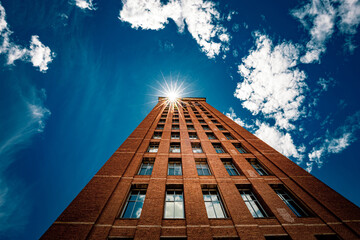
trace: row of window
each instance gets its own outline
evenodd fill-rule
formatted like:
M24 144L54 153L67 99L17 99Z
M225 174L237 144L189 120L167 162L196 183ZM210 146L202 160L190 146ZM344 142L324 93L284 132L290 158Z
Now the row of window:
M170 142L169 152L172 153L180 153L181 151L181 144L178 142L172 142L171 144ZM148 147L147 152L153 153L157 153L159 148L159 142L150 142L149 146ZM191 145L193 153L203 153L202 146L201 148L201 143L191 143ZM221 143L212 143L213 146L217 154L218 153L226 153L226 152L222 146ZM233 143L233 146L237 149L239 153L248 153L248 151L239 143Z
M178 186L174 187L168 187L166 190L164 209L164 219L181 219L185 218L184 195L182 186ZM227 218L228 215L219 192L216 187L204 187L202 190L203 199L208 218ZM254 218L262 218L271 217L272 215L269 209L256 195L250 185L239 186L238 191L249 211ZM142 210L146 195L146 188L141 189L133 188L129 195L126 203L121 214L121 218L139 218ZM279 197L297 217L306 217L310 216L309 212L299 202L291 193L282 186L272 186L275 192Z
M159 124L156 126L156 130L163 130L165 125L163 124ZM203 130L207 131L211 130L208 125L204 124L202 125L201 125L203 129ZM180 128L178 124L173 124L171 129L174 130L179 130ZM194 125L188 124L187 126L187 130L195 130ZM221 125L216 125L216 126L219 130L223 131L226 129Z
M180 158L170 158L168 162L168 175L182 175L182 164ZM142 163L139 169L138 175L151 175L153 170L154 162L154 158L144 158ZM195 159L196 166L197 172L199 176L204 176L211 175L210 169L206 159L201 158L199 159ZM226 170L230 176L234 176L241 175L239 170L234 166L232 159L228 158L221 159L221 160ZM262 166L257 159L247 159L247 160L260 176L265 176L269 175L269 171Z
M162 137L162 132L160 131L155 131L152 138L155 139L161 139ZM180 132L171 132L171 139L180 139ZM215 135L213 133L207 132L206 134L209 140L215 140L217 139ZM199 139L198 136L196 132L189 132L189 138L192 139ZM234 140L234 137L229 133L227 132L223 132L224 136L229 140Z

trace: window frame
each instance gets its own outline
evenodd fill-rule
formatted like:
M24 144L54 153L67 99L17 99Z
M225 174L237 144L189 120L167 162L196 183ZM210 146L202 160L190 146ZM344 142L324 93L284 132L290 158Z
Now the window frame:
M201 143L195 142L197 143L192 142L194 143L191 143L192 151L193 153L204 153L203 149L202 148ZM199 151L194 151L194 149L200 149L200 151L198 152ZM199 148L194 148L195 146L199 146Z
M154 165L154 160L156 159L152 158L143 158L143 160L142 161L137 175L148 176L150 176L152 173ZM147 172L148 170L149 172L148 168L144 168L147 170L145 170L145 174L140 174L143 168L144 164L149 164L147 165L151 164L151 167L150 174L146 174Z
M119 218L124 219L139 219L141 216L142 209L146 198L146 194L147 190L146 188L132 188L129 192L125 203L123 207ZM145 192L144 196L141 203L141 209L140 213L138 217L132 217L136 206L138 202L137 200L138 200L140 193L141 192ZM133 205L131 212L130 217L124 217L124 216L129 205L129 202L135 202ZM132 194L134 191L138 191L135 201L131 200Z
M169 153L181 153L181 143L179 142L171 142L169 148ZM175 150L179 149L178 150L178 151ZM177 147L178 145L178 149Z
M225 149L223 148L221 143L212 143L212 145L214 149L217 154L221 154L226 153Z
M225 206L218 189L216 188L202 188L203 199L204 203L208 218L211 219L224 219L228 218L228 215ZM217 217L217 214L214 206L214 202L218 202L222 211L223 216L221 217ZM205 203L209 202L208 203L210 202L214 213L215 215L215 217L211 217L209 216L209 212L207 204ZM204 192L208 192L209 193L214 192L217 194L206 194L206 195L210 195L210 201L205 199L205 196ZM213 196L217 195L217 201L213 201Z
M273 187L273 189L275 192L283 202L294 214L296 216L300 218L309 217L311 217L310 213L304 205L305 204L299 203L299 200L289 191L283 186L276 186L278 187ZM287 199L281 195L280 197L279 192L279 191L283 191L284 195L287 195L289 199ZM296 210L295 207L297 207L304 213L303 215ZM292 202L294 203L294 206L289 203Z
M150 142L148 147L147 150L148 153L157 153L159 149L159 142ZM155 151L151 151L151 149L155 149L157 150ZM156 148L155 147L156 145Z
M185 208L184 197L184 193L183 189L177 188L170 188L170 187L166 189L165 194L164 209L163 218L166 219L185 219ZM174 203L173 213L173 217L166 217L167 203ZM176 217L176 207L175 207L177 202L181 202L182 204L182 216L178 217ZM173 197L174 201L168 201L168 192L174 192ZM176 192L181 192L181 201L176 201Z
M268 218L269 216L269 215L262 205L261 203L256 196L251 188L250 187L248 188L238 188L238 190L243 200L249 211L254 218ZM254 207L255 205L259 210L262 215L263 216L259 216L256 212L257 212ZM248 197L245 192L248 192L250 197L252 197L255 199L248 199ZM251 206L251 210L250 208Z
M232 159L221 159L222 163L223 163L224 167L228 173L230 177L231 176L239 176L241 175L239 170L238 170L234 164ZM236 174L232 174L232 170L231 172L232 169ZM226 166L230 166L231 168L231 169L228 167Z
M170 176L180 176L184 175L182 173L182 164L181 159L173 158L169 158L168 162L168 166L167 175ZM181 174L175 174L177 168L180 173ZM173 169L173 174L170 174L170 169ZM178 166L174 164L178 164L180 166Z
M208 163L206 159L202 160L203 159L195 159L196 169L199 177L200 176L211 176L212 174ZM204 169L206 171L207 169L208 173L209 174L204 174ZM202 171L202 174L199 174L199 169L201 173ZM199 168L198 166L200 165L201 167Z

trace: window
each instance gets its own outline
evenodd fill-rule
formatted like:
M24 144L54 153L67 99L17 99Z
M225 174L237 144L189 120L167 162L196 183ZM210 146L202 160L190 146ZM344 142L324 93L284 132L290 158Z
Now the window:
M165 123L166 119L161 119L160 118L159 123Z
M159 144L160 143L150 142L147 152L156 153L158 152Z
M216 125L216 127L220 130L225 130L223 126L221 125Z
M240 152L238 153L247 153L247 151L243 148L241 144L237 143L235 145L234 143L234 147Z
M154 132L153 137L151 138L156 139L161 139L162 135L162 132Z
M186 123L192 123L192 122L189 118L188 120L187 118Z
M202 125L202 128L205 130L210 130L210 129L208 125Z
M168 166L168 175L182 175L182 172L181 159L175 159L177 158L173 159L171 159L173 158L169 159Z
M175 114L174 113L173 118L177 118L175 119L179 118L179 115L177 114Z
M190 118L190 115L188 114L183 115L186 117L184 118Z
M211 175L211 173L208 165L206 161L206 159L199 159L194 161L196 161L196 166L198 175L200 176L204 176Z
M211 121L216 124L217 123L219 123L217 120L213 119Z
M189 134L189 138L192 139L198 139L198 137L196 133L194 132L190 132Z
M264 218L269 216L267 214L256 197L250 189L239 189L241 196L250 212L254 218Z
M248 161L251 165L256 171L259 175L264 176L270 175L268 173L260 164L256 159L247 159Z
M167 189L166 192L165 207L164 214L164 218L184 218L184 205L183 190L181 189Z
M151 175L152 173L154 162L154 158L144 158L138 173L138 175Z
M221 144L217 143L213 143L213 146L217 154L218 153L225 153L225 151L222 147Z
M224 133L224 136L229 140L233 140L234 139L230 133Z
M201 144L199 143L193 143L191 144L192 146L193 153L203 153L203 149L202 151Z
M340 240L340 238L335 234L318 234L314 236L316 237L315 238L318 240Z
M180 143L170 143L170 151L168 152L173 153L179 153L181 152Z
M297 217L306 217L310 215L294 200L294 198L282 187L278 187L280 188L274 188L274 190L276 193L280 198L293 212Z
M129 195L127 202L122 213L121 218L139 218L141 214L142 209L145 198L146 193L146 189L133 189Z
M291 240L291 238L287 235L279 235L275 236L265 236L265 240Z
M174 130L178 130L179 129L179 125L172 125L172 129Z
M179 119L173 119L173 123L179 123Z
M201 118L201 115L198 114L194 115L198 118Z
M232 162L232 160L222 159L222 161L224 165L225 168L230 176L235 176L240 175L238 171L235 167Z
M216 139L215 135L212 133L206 133L206 134L208 137L208 139L212 140Z
M165 129L164 128L164 125L162 124L158 124L156 128L156 129L161 130Z
M171 139L180 139L180 133L178 132L172 132L171 135Z
M224 207L220 197L218 193L217 189L203 189L203 191L202 191L206 209L207 211L208 218L226 218L226 215Z
M166 118L167 116L167 114L163 114L162 113L161 118Z
M187 125L187 129L190 130L195 130L194 126L192 125Z

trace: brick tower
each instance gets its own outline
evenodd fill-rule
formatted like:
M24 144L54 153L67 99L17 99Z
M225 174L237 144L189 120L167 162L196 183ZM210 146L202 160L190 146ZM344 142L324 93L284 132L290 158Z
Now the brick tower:
M181 98L181 105L169 104L168 99L160 97L158 103L148 115L105 164L44 234L41 239L163 239L242 239L265 240L306 239L318 240L347 239L359 239L360 227L360 209L326 185L208 104L205 98Z

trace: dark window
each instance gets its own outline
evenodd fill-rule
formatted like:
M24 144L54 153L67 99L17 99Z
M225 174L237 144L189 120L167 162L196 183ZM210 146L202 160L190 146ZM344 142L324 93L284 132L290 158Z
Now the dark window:
M270 175L268 173L261 165L256 159L247 159L248 161L251 165L257 172L258 174L262 176L265 176Z
M172 129L174 130L178 130L179 129L179 125L172 125Z
M208 125L202 125L202 128L205 130L210 130L210 129Z
M178 132L172 132L171 135L171 139L180 139L180 133Z
M203 153L203 149L202 151L201 144L199 143L193 143L191 144L192 146L193 153Z
M157 125L156 129L161 130L162 130L164 129L164 125L162 124L158 124L160 125Z
M213 143L213 146L217 154L218 153L225 153L225 151L222 147L221 144L217 143Z
M208 139L212 140L216 139L215 135L212 133L206 133L206 134L208 137Z
M187 129L190 130L195 130L194 126L192 125L187 125Z
M268 240L293 240L287 235L281 235L283 236L279 235L281 236L265 236L265 239Z
M238 153L247 153L247 152L242 146L240 143L236 143L235 145L234 143L234 147L240 152Z
M224 136L229 140L233 140L234 139L230 133L224 133Z
M211 173L208 165L206 161L206 159L202 159L200 160L196 160L196 165L197 171L199 176L210 175L211 175Z
M221 125L216 125L219 130L225 130L223 126Z
M198 137L196 133L194 132L190 132L189 134L189 138L192 139L198 139Z
M229 160L225 159L227 160L222 160L223 163L225 168L226 168L227 171L230 176L235 176L240 175L238 171L233 164L231 160Z
M162 132L154 132L153 137L153 139L161 139L162 135Z
M340 240L340 238L335 234L318 234L320 235L315 235L315 238L318 240Z
M155 153L158 152L159 144L160 143L152 143L152 141L149 145L147 152Z
M180 143L170 143L170 148L169 152L172 153L180 153L181 151Z

